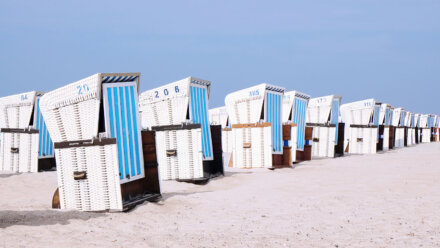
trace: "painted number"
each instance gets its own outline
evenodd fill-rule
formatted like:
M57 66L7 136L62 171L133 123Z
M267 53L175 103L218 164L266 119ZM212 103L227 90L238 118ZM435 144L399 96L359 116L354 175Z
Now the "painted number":
M81 85L77 86L78 94L79 95L81 95L85 93L89 92L89 90L90 90L88 85L86 84Z
M28 100L28 96L26 95L21 95L21 101Z
M163 91L163 95L166 96L167 96L171 93L170 92L168 89L164 89ZM154 94L155 94L155 98L160 98L160 94L159 91L155 91ZM179 86L175 86L174 89L175 92L178 93L180 92Z
M258 96L259 94L259 90L254 90L249 92L249 96L252 96L250 97L254 96Z
M327 101L327 99L325 98L320 98L316 101L319 103L323 103Z

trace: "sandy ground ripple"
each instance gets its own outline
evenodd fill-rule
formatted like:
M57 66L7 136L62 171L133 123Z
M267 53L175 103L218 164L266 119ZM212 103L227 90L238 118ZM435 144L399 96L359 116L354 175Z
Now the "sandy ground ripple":
M0 173L0 247L440 247L440 143L429 143L373 155L355 155L334 159L322 159L302 163L293 169L284 169L272 171L264 169L244 170L227 169L226 175L202 186L170 181L162 183L163 199L160 203L146 203L127 213L94 213L54 210L50 208L52 195L56 187L56 172L47 172L36 174L16 174Z

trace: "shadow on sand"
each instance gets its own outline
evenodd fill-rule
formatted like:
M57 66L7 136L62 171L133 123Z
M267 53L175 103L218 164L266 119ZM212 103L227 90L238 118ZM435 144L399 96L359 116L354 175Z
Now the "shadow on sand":
M58 224L65 225L70 223L70 220L78 219L81 220L88 220L88 219L100 217L105 215L105 213L93 212L66 211L52 210L46 210L24 211L3 210L5 211L0 211L0 228L4 228L16 225L36 226L53 225Z
M7 178L13 176L19 175L22 173L6 173L4 174L0 174L0 178Z

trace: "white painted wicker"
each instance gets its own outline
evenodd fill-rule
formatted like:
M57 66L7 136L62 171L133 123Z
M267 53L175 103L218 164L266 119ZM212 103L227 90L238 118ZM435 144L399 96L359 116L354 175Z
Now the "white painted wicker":
M313 129L312 136L313 134L312 156L317 157L334 157L334 150L336 143L335 144L336 136L335 138L336 132L336 127L328 127L314 126Z
M404 147L404 140L405 136L404 134L405 128L403 127L396 127L395 130L395 145L394 143L395 148L400 148Z
M271 130L270 126L267 127L236 128L232 128L232 135L234 139L233 147L232 151L233 157L233 168L272 168L272 149Z
M356 154L372 154L376 153L377 128L368 128L364 127L360 128L352 127L351 130L349 139L351 140L349 147L349 153Z
M156 131L156 146L160 175L161 180L190 179L203 178L203 167L201 137L201 128L196 128L194 129L171 130L163 131ZM175 151L175 155L166 155L170 151Z
M74 209L84 211L122 210L122 201L120 188L119 167L117 156L117 147L115 143L110 145L92 146L55 149L56 157L58 158L57 165L58 181L61 209ZM86 171L87 178L83 180L74 180L73 173L80 171Z

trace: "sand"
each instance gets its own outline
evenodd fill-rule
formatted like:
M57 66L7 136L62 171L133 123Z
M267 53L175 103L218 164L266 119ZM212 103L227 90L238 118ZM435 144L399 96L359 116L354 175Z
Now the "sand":
M272 171L264 169L244 170L227 169L226 176L211 181L203 186L168 181L162 183L163 199L160 203L144 203L128 213L90 213L74 211L54 210L50 208L52 195L56 187L56 172L33 174L0 174L0 247L440 247L440 143L429 143L372 155L355 155L334 159L321 159L302 163L293 169L283 169Z

